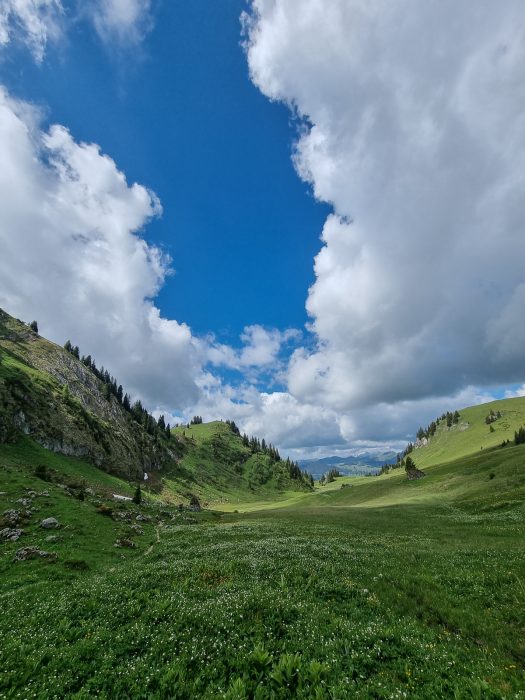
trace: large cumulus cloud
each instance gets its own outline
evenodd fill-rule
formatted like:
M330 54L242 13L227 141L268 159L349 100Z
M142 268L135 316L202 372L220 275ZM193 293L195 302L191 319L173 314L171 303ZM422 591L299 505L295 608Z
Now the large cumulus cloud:
M295 161L299 175L312 184L315 196L334 205L334 212L324 225L322 248L315 261L315 281L308 294L307 306L318 342L315 352L296 351L290 366L289 385L295 397L341 410L455 394L467 386L512 383L523 379L523 325L520 319L525 297L524 273L525 171L525 21L520 0L495 4L487 0L474 3L422 3L417 0L333 0L253 0L251 17L246 19L248 60L253 81L269 98L286 102L304 121L296 146Z
M27 320L36 317L44 334L62 344L68 338L117 374L128 390L146 400L150 406L187 406L199 397L197 382L204 353L185 324L162 318L153 300L169 271L169 262L159 249L148 245L140 235L143 226L162 211L155 194L137 183L130 185L115 163L94 144L77 143L65 127L56 125L47 130L41 130L38 114L30 104L12 98L0 87L0 147L2 151L0 225L0 306Z

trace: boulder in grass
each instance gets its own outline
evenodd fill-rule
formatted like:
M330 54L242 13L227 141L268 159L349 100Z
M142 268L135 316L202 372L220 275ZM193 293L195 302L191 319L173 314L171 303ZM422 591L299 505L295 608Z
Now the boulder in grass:
M27 509L31 507L32 505L32 498L29 497L25 498L25 497L17 500L17 503L20 503L23 507Z
M422 478L426 476L425 472L422 471L416 468L413 468L406 471L408 480L417 480Z
M0 531L0 537L6 540L11 541L16 541L20 538L23 533L23 530L18 528L5 528Z
M189 507L188 507L190 511L196 512L200 512L202 509L201 505L197 496L196 495L192 495L190 500Z
M146 515L140 514L139 513L136 517L136 521L143 522L149 522L151 521L151 517Z
M18 525L21 521L23 517L21 512L13 509L4 511L3 516L3 520L5 524L10 526L14 526Z
M115 547L128 548L134 548L135 544L131 539L127 538L119 538L115 543Z
M59 527L59 523L57 519L53 517L49 517L41 521L40 526L41 527L45 529L55 529Z
M15 553L14 561L23 561L32 559L45 558L51 561L55 561L57 557L56 553L52 553L42 550L38 549L38 547L32 546L28 546L20 549Z

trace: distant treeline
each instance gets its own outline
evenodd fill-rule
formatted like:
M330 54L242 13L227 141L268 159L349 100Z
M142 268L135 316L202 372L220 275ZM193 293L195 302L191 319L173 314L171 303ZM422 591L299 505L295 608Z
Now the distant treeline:
M334 482L336 478L338 478L342 476L338 469L332 467L327 473L322 475L319 480L320 485L323 485Z

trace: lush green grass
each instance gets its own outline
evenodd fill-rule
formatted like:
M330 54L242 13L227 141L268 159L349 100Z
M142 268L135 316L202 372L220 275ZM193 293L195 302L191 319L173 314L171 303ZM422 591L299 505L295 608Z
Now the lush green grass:
M56 582L17 591L0 623L2 637L0 689L8 698L23 690L24 697L127 698L232 698L465 697L524 697L521 584L525 575L520 536L515 523L501 523L505 546L479 531L479 526L441 512L419 511L413 506L407 510L295 511L263 514L214 526L174 526L163 529L161 539L148 556L111 566L103 573L79 572L77 581L66 586Z
M525 424L525 397L506 399L471 407L461 410L459 423L448 428L445 422L441 421L435 434L427 446L417 449L412 455L418 467L423 468L473 454L489 448L501 445L503 441L513 440L515 431ZM492 424L493 433L484 421L491 409L495 412L500 411L503 416Z
M39 511L29 521L27 534L18 543L2 545L0 640L0 697L147 698L400 698L525 698L525 632L524 481L525 447L511 447L433 467L425 479L411 483L399 472L381 477L339 480L312 495L296 493L272 510L267 502L246 501L246 508L261 507L256 513L195 516L151 503L142 510L159 518L146 524L134 550L116 549L112 544L128 525L100 515L91 499L82 503L51 484L49 498L35 498ZM26 486L36 487L29 463L43 460L70 479L113 479L78 461L34 451L29 441L16 448L0 447L1 508L11 507ZM44 545L39 519L54 514L63 524L63 542L53 546L59 557L54 565L43 560L13 563L16 547L31 543ZM66 561L85 560L89 569L70 568ZM113 490L114 480L97 488Z
M84 461L52 453L27 438L23 438L15 445L0 445L0 530L8 523L2 523L2 514L7 510L26 511L26 506L18 501L27 497L28 489L38 494L30 506L34 512L19 525L25 532L17 542L0 542L0 592L10 600L20 587L36 584L45 588L50 582L69 581L77 576L71 567L77 565L91 571L102 569L121 561L138 557L156 540L156 528L163 526L166 519L155 499L146 494L144 504L138 507L128 502L113 501L112 494L133 496L134 486L96 468ZM15 552L24 546L35 546L58 556L57 563L48 563L44 560L28 561L14 565L13 560ZM151 516L151 522L140 522L144 534L138 537L130 528L139 513ZM61 526L58 530L44 530L39 523L48 516L57 518ZM132 549L115 547L115 542L122 537L131 538L136 546ZM99 505L108 506L115 514L114 519L99 513ZM45 466L48 481L35 476L35 468ZM58 535L60 539L55 543L45 542L48 535ZM81 489L85 496L83 501L78 500L77 495ZM95 496L86 493L85 488L93 489ZM131 516L129 521L122 519L119 514Z

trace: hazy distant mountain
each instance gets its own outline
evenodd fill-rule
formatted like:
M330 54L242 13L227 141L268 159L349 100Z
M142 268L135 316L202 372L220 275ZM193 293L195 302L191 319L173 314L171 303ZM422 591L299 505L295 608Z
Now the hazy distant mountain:
M371 473L376 474L384 463L394 461L396 457L396 453L392 451L380 452L363 452L357 455L353 455L345 457L337 456L332 456L316 459L309 459L299 460L300 468L310 473L317 479L332 468L337 468L343 474L349 476L361 476Z

